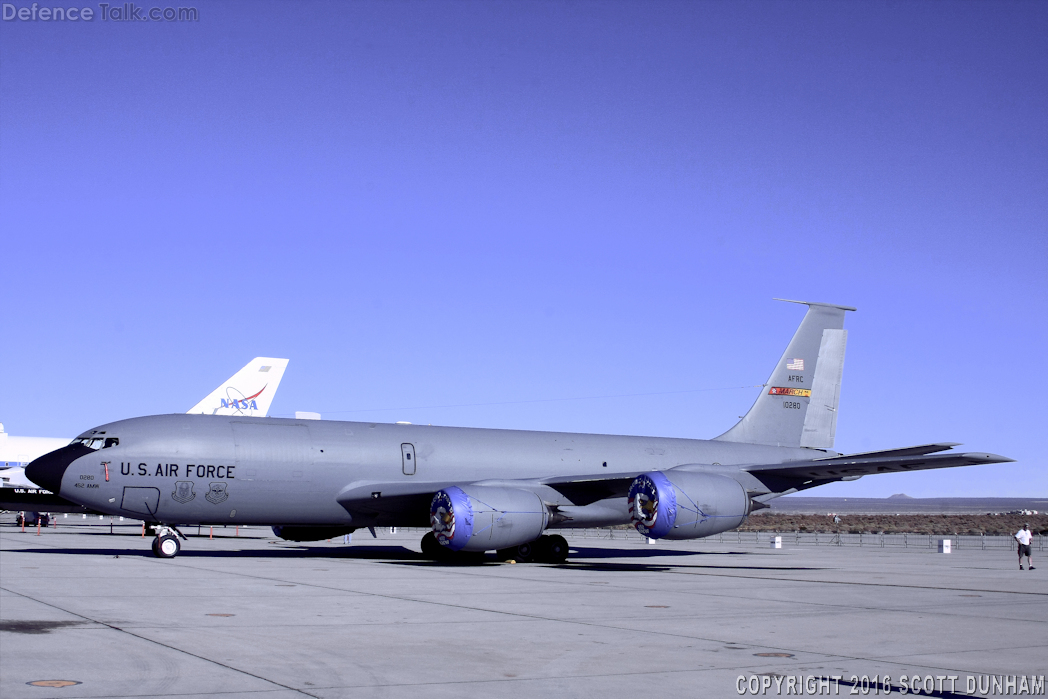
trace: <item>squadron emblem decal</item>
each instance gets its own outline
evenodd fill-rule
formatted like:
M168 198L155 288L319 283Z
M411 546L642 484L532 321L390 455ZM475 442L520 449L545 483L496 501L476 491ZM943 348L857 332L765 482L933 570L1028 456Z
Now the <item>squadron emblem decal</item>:
M454 509L449 493L440 490L434 497L431 503L430 520L432 529L439 543L447 545L455 538L455 516Z
M171 497L177 502L184 504L196 498L196 494L194 491L194 485L192 481L179 481L175 483L175 491L172 492Z
M205 495L205 499L213 504L220 504L228 499L227 484L223 482L219 483L211 483L208 493Z
M642 535L654 539L663 537L673 528L677 515L677 504L675 487L662 472L652 472L638 477L632 482L628 492L628 512L635 527Z
M430 514L431 527L438 543L453 550L461 550L473 536L474 514L469 496L459 488L452 486L436 493L431 501Z

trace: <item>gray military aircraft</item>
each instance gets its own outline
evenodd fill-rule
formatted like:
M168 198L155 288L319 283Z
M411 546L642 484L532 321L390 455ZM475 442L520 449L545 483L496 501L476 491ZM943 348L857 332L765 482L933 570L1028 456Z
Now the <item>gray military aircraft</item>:
M277 536L296 541L318 540L374 526L432 527L422 540L423 554L441 560L494 550L503 558L558 562L568 555L566 540L546 530L631 523L649 538L694 539L733 529L770 499L836 481L853 480L865 475L1012 461L1006 457L985 453L948 453L957 443L942 443L847 455L833 451L847 333L843 328L846 306L798 301L809 306L802 322L751 409L734 427L712 440L665 438L203 415L162 415L121 420L84 432L71 444L34 460L26 469L27 477L63 497L100 512L133 517L158 524L153 549L158 557L173 557L180 551L178 524L272 525Z

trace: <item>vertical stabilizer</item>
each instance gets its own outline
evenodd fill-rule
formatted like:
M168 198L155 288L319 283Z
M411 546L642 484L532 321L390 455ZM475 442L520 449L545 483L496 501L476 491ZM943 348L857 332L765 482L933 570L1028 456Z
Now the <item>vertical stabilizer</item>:
M855 308L822 303L791 301L808 305L808 310L794 336L751 409L736 425L715 439L726 441L796 447L833 448L847 334L843 327L845 312Z
M266 417L269 409L289 360L277 358L259 357L254 359L200 402L187 412L191 414Z

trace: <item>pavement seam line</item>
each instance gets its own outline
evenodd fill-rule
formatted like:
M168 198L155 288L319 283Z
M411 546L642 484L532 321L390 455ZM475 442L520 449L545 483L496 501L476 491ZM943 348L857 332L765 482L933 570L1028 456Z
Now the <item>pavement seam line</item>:
M538 615L489 609L471 606L444 603L430 600L345 589L312 583L295 582L296 585L321 589L343 594L353 594L384 599L433 605L448 608L516 617L520 619L543 621L622 631L636 632L636 629L630 629L599 623L551 618ZM867 586L871 587L958 591L972 591L1017 594L1048 595L1048 593L1030 593L996 590L970 590L966 588L931 588L926 586L838 581L819 581L786 579L782 581L809 584L830 584ZM183 561L159 561L144 557L137 559L149 565L162 562L175 564L181 567L200 571L204 570L213 573L273 582L292 582L281 578L275 578L218 570L204 566L189 565L187 561L196 560L191 557ZM668 566L666 571L661 571L685 575L692 575L760 580L752 576L682 570L675 570ZM825 658L856 661L869 660L862 658L772 646L762 646L778 650L817 655L821 655ZM363 564L380 565L379 561L368 559L345 558L339 557L329 559L329 563ZM730 642L717 639L679 634L670 634L658 632L662 635L668 635L687 640L724 644ZM440 568L441 573L455 573L454 569ZM954 671L954 668L928 667L932 669ZM454 577L476 577L463 573ZM575 567L568 565L575 570L584 571L584 567ZM185 651L181 651L195 657L200 657ZM641 630L646 633L656 633L651 631ZM532 582L538 582L533 578L528 579ZM485 575L481 577L500 577ZM225 667L220 662L215 664ZM272 682L279 687L279 683ZM27 595L22 596L33 599Z
M110 629L159 646L218 666L236 673L248 676L278 687L283 690L287 690L318 699L316 696L307 692L225 664L220 662L133 632L111 624L93 619L83 614L66 609L55 604L38 599L26 594L11 590L5 587L0 587L0 589L27 599Z
M577 620L568 620L501 610L493 610L470 606L444 603L428 600L369 592L350 590L312 583L295 583L301 586L391 600L434 605L447 608L509 616L522 619L583 626L592 628L636 633L638 629L632 629L600 623ZM817 655L839 661L862 661L867 659L852 656L813 652L808 650L788 648L763 644L763 647L779 651ZM732 642L719 639L671 633L664 631L651 631L641 629L643 633L674 637L694 641L702 641L711 643L728 644ZM204 571L273 582L290 582L281 578L272 578L212 569L204 567ZM926 666L930 669L961 672L953 668L945 668ZM184 565L186 567L201 571L201 567ZM747 577L745 576L727 576L731 577Z

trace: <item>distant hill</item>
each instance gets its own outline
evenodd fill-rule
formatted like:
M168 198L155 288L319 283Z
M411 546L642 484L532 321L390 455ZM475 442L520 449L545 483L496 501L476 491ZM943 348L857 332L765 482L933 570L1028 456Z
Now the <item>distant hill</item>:
M744 531L816 533L887 534L924 534L928 535L1011 536L1025 523L1029 523L1034 534L1048 535L1048 514L1033 515L943 514L897 514L841 513L836 519L823 514L776 513L769 510L760 510L739 528Z
M903 493L898 493L900 494L896 494L890 495L888 499L916 499Z

